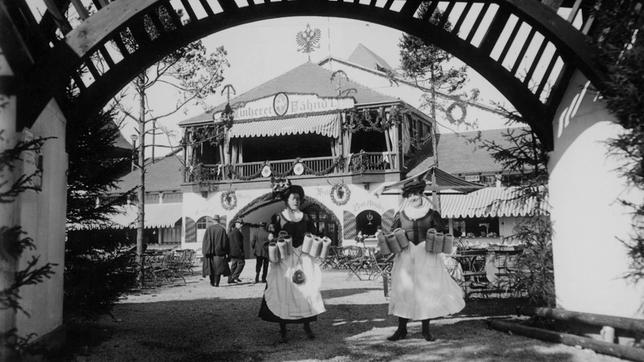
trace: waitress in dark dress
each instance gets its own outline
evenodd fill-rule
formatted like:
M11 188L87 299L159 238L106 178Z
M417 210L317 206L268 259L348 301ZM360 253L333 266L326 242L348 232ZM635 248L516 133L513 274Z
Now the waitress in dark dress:
M315 338L310 326L310 322L317 320L317 316L325 311L324 305L320 291L321 283L321 269L318 261L302 251L302 246L305 234L313 231L313 224L308 217L300 209L304 196L303 187L296 185L291 185L280 194L286 205L282 211L273 217L276 232L285 231L292 239L292 249L290 255L283 256L278 263L271 262L267 278L267 283L259 314L263 320L279 323L280 327L280 342L287 342L287 334L286 324L293 323L302 323L305 334L310 339Z

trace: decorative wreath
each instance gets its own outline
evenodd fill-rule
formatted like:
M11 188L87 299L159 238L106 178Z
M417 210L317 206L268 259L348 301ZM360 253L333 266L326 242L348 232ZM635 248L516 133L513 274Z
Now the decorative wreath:
M349 201L351 193L349 188L343 183L338 183L333 186L330 192L331 199L336 205L340 206L345 204Z
M234 190L223 192L222 191L221 198L221 203L222 207L226 210L231 210L235 208L237 204L237 198Z
M445 110L446 116L449 122L453 124L455 123L459 123L464 122L467 114L466 106L461 102L455 101L457 102L454 102ZM459 107L461 112L461 116L460 119L456 120L452 115L452 111L453 111L455 107Z
M298 162L294 164L293 169L293 173L298 176L302 175L304 172L304 167L303 163L299 162Z
M265 178L271 176L272 172L271 166L267 164L265 165L264 165L261 171L261 176Z

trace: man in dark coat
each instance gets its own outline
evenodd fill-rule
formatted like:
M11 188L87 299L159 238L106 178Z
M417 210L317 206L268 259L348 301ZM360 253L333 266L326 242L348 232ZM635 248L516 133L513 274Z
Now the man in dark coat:
M220 224L220 217L216 214L213 218L214 224L209 226L206 230L202 242L203 264L203 278L207 275L210 277L210 284L215 287L219 286L221 275L230 276L230 270L228 266L227 260L230 250L229 240L224 226Z
M262 279L261 279L263 283L266 283L266 279L269 259L268 258L269 231L267 228L267 222L262 222L254 235L251 243L251 247L253 248L256 259L256 274L255 283L259 283L259 279L260 273L263 267ZM270 225L271 227L274 225Z
M244 267L245 263L244 244L243 235L240 228L243 226L243 219L236 219L234 225L234 227L227 236L230 242L230 252L229 254L231 262L230 268L231 272L228 281L229 284L240 283L241 281L239 277Z

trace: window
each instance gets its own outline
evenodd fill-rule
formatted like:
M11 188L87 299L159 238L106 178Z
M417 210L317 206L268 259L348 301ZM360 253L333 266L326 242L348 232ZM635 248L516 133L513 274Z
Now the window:
M469 237L497 237L499 234L499 218L486 217L488 218L474 218L458 219L454 224L454 231L456 234L456 230L462 226L463 222L465 225L464 229L458 230L465 235Z
M164 193L163 195L162 202L165 203L178 203L182 202L182 193L180 192L172 192L170 193Z
M362 234L366 236L371 235L375 235L378 228L381 224L381 215L377 212L373 210L365 210L356 215L356 228L357 232L362 232Z
M159 203L160 197L161 196L157 193L146 193L145 197L145 201L143 201L147 204L150 204Z
M201 217L197 222L197 229L206 229L212 222L209 223L208 221L209 217L205 216L203 217Z

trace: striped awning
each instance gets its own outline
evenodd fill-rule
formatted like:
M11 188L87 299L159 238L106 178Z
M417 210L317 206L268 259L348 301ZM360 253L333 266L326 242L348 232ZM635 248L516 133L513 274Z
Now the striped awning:
M375 194L398 194L402 193L403 185L410 180L417 178L426 180L427 184L424 193L429 194L434 191L440 194L467 193L484 187L483 185L466 181L441 170L435 166L431 166L426 170L413 176L407 178L384 186L384 184L372 192ZM435 183L431 183L435 176Z
M533 215L538 210L543 210L544 205L537 205L537 200L535 197L521 198L518 187L487 187L467 194L457 195L440 195L441 207L441 216L445 218L488 217L520 217Z
M303 134L314 133L333 138L339 137L340 113L330 113L289 118L285 118L269 120L235 122L229 131L230 138L258 137L288 135Z
M145 221L144 219L145 228L169 228L174 227L177 222L181 220L182 216L182 209L180 203L169 203L167 204L154 204L145 206ZM118 213L110 215L108 222L92 224L74 225L70 227L73 230L107 229L111 228L114 229L133 228L137 228L137 220L138 210L136 205L126 205L117 207Z

